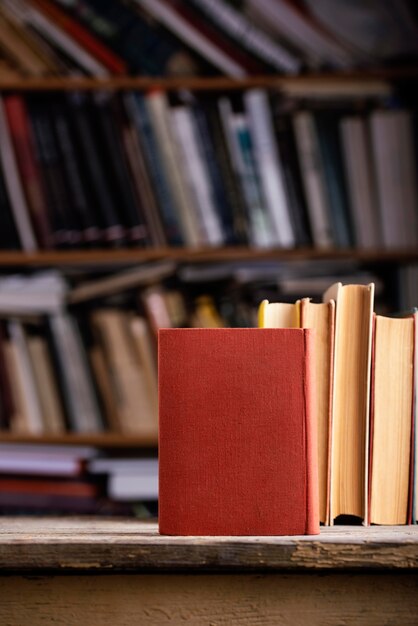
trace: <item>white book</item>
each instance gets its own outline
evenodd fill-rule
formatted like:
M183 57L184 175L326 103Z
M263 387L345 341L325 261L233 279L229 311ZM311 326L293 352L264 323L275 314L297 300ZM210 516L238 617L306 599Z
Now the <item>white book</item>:
M247 17L244 13L237 10L232 6L221 0L193 0L193 2L209 16L217 26L229 36L238 41L241 46L254 53L277 70L281 72L295 73L299 71L301 67L301 61L284 47L274 40L265 32L257 27L252 20Z
M347 187L355 230L356 245L361 248L378 248L381 243L380 229L377 202L377 198L371 154L371 149L366 121L360 117L352 117L342 118L340 127L343 152L343 160L348 184Z
M158 472L153 475L144 475L114 474L109 476L107 488L109 497L117 501L158 500Z
M0 279L0 313L7 315L10 314L44 314L56 312L61 310L64 304L67 292L67 284L63 277L57 272L53 271L46 271L32 276L18 275L10 275Z
M370 125L374 164L377 186L380 216L384 246L388 248L399 248L416 247L418 242L417 233L417 212L418 200L416 178L416 167L412 136L412 125L410 114L405 111L388 111L380 110L372 113L370 117Z
M50 326L56 347L57 357L60 363L65 391L65 400L69 411L72 429L76 432L84 433L91 432L100 432L103 428L100 411L91 378L78 329L74 321L67 312L63 311L52 314L49 318Z
M245 69L229 56L208 38L189 23L167 3L156 0L135 0L140 6L188 45L199 53L223 73L229 76L237 78L243 78L246 74Z
M200 232L198 219L193 207L193 202L185 182L184 173L181 166L182 162L172 130L169 119L169 107L165 93L160 92L153 92L145 98L163 167L167 177L178 215L184 240L190 246L198 246L204 243Z
M195 208L199 215L199 221L203 232L202 236L209 245L221 245L224 240L221 226L214 199L213 191L211 187L210 179L205 160L198 143L196 130L192 114L189 108L185 105L172 108L170 112L172 127L176 135L185 166L184 170L189 182L195 202Z
M303 111L294 115L293 122L298 153L310 222L313 236L314 245L319 248L333 247L333 241L329 213L329 206L319 145L313 118L311 113Z
M27 342L26 332L21 322L12 319L8 324L8 328L11 342L13 346L15 362L16 374L19 379L19 387L21 391L21 400L24 408L25 420L30 433L33 434L41 434L45 432L40 399L33 368L30 358Z
M272 223L275 228L279 245L286 248L295 247L295 236L290 216L290 208L284 182L283 172L279 152L277 147L268 99L266 92L260 89L251 89L245 93L244 98L254 149L254 158L263 189L266 203L268 207Z
M0 162L4 175L4 180L10 202L15 224L22 247L25 252L32 252L38 249L38 247L29 215L29 210L23 189L15 156L2 98L0 96Z
M115 458L97 458L90 461L88 465L88 471L95 474L117 474L133 476L154 476L158 475L158 458L137 458L133 459Z
M93 76L101 77L105 77L109 75L107 69L62 29L40 11L33 6L19 0L1 0L4 4L13 15L18 23L19 23L25 28L33 29L43 36L55 46L71 58L85 71Z
M251 149L250 145L244 150L240 136L248 145L250 141L248 121L245 115L234 113L230 101L226 98L221 98L218 103L223 130L226 138L232 164L241 184L247 210L250 230L250 239L253 246L262 248L278 245L278 240L275 232L272 227L259 187L252 157L249 153Z

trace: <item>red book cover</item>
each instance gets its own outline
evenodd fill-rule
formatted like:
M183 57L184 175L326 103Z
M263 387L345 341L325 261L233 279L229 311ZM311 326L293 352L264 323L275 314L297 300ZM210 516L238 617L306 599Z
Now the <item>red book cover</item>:
M160 329L159 334L159 526L161 534L180 535L294 535L319 533L317 453L313 390L313 332L305 329Z
M30 0L33 4L59 27L72 37L77 43L87 51L108 69L112 74L119 75L126 75L128 71L125 61L112 52L86 29L69 16L57 6L48 0Z
M34 141L27 111L24 99L18 95L11 95L4 99L7 118L19 168L31 213L33 224L38 238L43 248L51 248L53 240L48 215L48 210L40 173L36 159Z

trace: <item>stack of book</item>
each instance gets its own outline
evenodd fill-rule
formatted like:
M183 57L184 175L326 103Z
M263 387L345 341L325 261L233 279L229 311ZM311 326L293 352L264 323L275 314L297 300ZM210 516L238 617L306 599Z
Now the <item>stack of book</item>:
M317 103L297 99L290 109L284 100L257 87L237 94L199 97L193 94L153 92L40 94L28 96L8 94L0 98L0 126L2 137L0 152L1 247L31 251L38 249L96 247L218 246L240 244L258 248L289 248L312 245L318 248L415 248L418 242L418 202L413 111L401 108L381 108L389 88L380 84L376 86L363 85L363 96L375 95L361 113L353 95L345 95L338 105L326 98Z
M312 328L316 330L315 359L316 385L316 410L318 422L319 496L320 520L326 524L347 520L347 516L367 523L386 524L404 524L417 521L417 463L416 410L415 401L417 385L416 311L397 318L374 314L374 285L344 285L337 283L324 292L323 303L315 304L306 298L294 303L271 303L264 301L260 307L260 326L271 328Z

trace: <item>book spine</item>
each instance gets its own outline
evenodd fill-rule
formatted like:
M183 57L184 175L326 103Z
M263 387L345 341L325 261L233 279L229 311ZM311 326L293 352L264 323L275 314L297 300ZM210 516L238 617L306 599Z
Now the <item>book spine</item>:
M319 503L318 480L317 439L317 427L315 411L315 399L314 395L315 391L314 344L315 335L313 331L304 329L305 369L305 377L303 382L305 399L305 439L306 461L306 534L319 534Z
M286 248L295 247L295 237L290 217L290 209L284 184L282 167L275 139L272 121L266 92L259 89L246 91L244 97L245 105L248 112L250 128L254 143L254 157L256 162L271 220L275 228L279 245Z
M16 226L23 250L27 252L35 251L38 247L34 232L29 215L29 210L24 193L22 184L19 173L6 116L3 100L0 96L0 160L4 175L5 184L7 189Z
M326 194L322 163L316 134L311 113L307 112L298 112L293 119L296 139L300 161L312 232L314 243L318 248L326 248L334 246L329 218L329 209Z
M52 247L52 235L48 217L48 211L40 174L35 158L34 142L25 103L21 96L7 96L4 101L8 122L22 179L26 192L28 204L30 208L35 229L42 246L47 249Z
M211 245L219 245L223 243L223 235L213 197L212 190L204 158L199 149L194 122L190 109L186 106L173 107L170 111L173 129L177 136L180 149L187 167L185 168L195 200L195 209L198 213L199 223L205 242Z
M180 223L171 193L167 176L163 166L156 138L148 112L144 97L138 94L128 93L125 97L126 105L137 132L140 144L144 151L144 155L153 184L153 188L156 194L160 209L166 237L170 245L177 246L182 245L184 241Z

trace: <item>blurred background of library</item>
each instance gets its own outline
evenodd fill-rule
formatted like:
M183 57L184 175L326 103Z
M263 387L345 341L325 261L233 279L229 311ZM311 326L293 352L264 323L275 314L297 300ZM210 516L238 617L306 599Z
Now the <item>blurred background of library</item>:
M307 296L319 303L325 290L334 282L376 284L375 311L384 315L409 310L418 304L418 199L417 174L418 14L413 1L269 0L1 0L0 5L0 514L81 514L154 516L157 512L157 333L163 327L256 327L258 305L263 299L290 303Z

